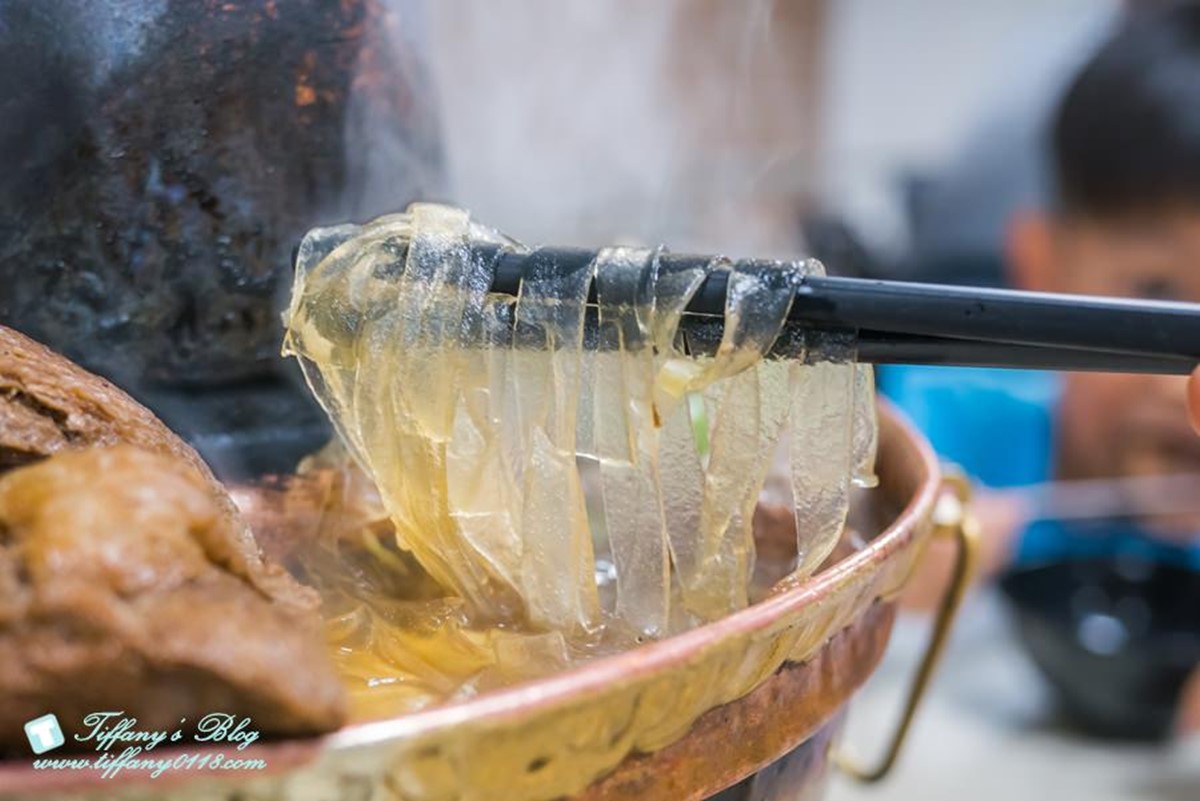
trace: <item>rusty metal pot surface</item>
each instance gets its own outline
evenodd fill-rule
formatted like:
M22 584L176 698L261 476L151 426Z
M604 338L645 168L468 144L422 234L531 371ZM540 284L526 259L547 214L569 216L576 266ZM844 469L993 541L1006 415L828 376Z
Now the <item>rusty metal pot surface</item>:
M441 136L417 3L404 0L0 0L0 248L0 322L22 331L117 383L151 408L227 477L287 470L329 436L324 417L278 354L282 331L279 312L291 280L291 251L315 220L368 217L442 191Z
M925 441L886 407L880 415L879 487L859 516L879 521L869 542L807 580L780 588L765 600L715 623L546 678L394 719L351 726L322 739L254 745L238 757L263 759L267 767L255 772L168 771L155 780L133 773L105 781L94 772L34 771L28 762L0 766L0 797L7 799L213 799L324 799L328 798L457 799L464 801L529 801L567 798L603 801L722 799L785 797L769 788L819 794L832 734L843 707L881 659L895 613L894 599L910 575L931 531L941 483L937 462Z
M368 105L377 112L371 142L396 140L428 173L397 176L390 205L432 193L441 157L432 93L416 51L390 45L390 28L412 24L375 0L153 0L0 0L0 90L6 107L0 126L6 168L0 175L0 319L111 378L134 384L210 386L275 376L281 332L276 298L290 282L290 251L315 219L371 212L356 206L367 166L355 160L367 141L354 130Z

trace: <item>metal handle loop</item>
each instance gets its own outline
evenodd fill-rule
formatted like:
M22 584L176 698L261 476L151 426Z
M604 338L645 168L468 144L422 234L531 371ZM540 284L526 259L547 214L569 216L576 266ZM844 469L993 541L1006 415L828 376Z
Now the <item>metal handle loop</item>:
M958 548L953 573L937 610L929 640L910 686L901 716L882 756L876 765L866 766L839 748L833 755L835 764L845 773L861 783L875 783L885 778L894 766L909 733L915 714L944 650L950 629L975 569L979 535L978 523L969 510L970 483L958 467L945 468L941 494L933 514L934 538L952 538Z

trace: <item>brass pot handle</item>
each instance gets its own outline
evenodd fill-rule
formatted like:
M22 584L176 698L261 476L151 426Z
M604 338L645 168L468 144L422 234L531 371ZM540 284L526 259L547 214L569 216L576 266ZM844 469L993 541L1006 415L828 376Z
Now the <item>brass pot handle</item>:
M845 773L861 783L875 783L885 778L894 766L910 730L915 714L943 652L951 626L975 570L979 536L978 522L969 510L970 482L956 465L942 468L944 475L940 494L933 513L933 537L954 539L957 552L952 575L937 610L929 640L909 688L903 711L880 760L874 766L866 766L839 747L833 755L835 764Z

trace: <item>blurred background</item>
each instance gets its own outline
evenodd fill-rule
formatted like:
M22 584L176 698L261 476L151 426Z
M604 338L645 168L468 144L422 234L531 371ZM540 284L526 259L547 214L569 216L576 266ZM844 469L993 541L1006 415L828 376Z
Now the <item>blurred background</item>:
M827 220L847 225L870 255L890 265L903 263L913 250L1000 251L1001 199L980 196L936 225L938 185L977 166L982 142L1007 146L1000 174L1031 158L1037 127L1049 117L1054 97L1113 22L1120 4L1101 0L1025 0L970 5L939 0L912 0L883 4L857 0L768 0L731 4L708 0L669 0L648 6L629 0L594 3L509 2L498 15L483 0L452 0L427 7L450 181L455 196L487 220L533 241L564 236L598 242L621 236L671 242L673 247L795 252L804 223ZM935 231L951 221L964 230L956 241ZM1026 197L1009 192L1010 209Z

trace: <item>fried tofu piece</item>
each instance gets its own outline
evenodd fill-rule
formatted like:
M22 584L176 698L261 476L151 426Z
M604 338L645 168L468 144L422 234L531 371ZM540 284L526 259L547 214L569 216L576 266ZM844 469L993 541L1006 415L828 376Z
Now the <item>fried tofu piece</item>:
M205 475L183 460L127 444L59 454L0 476L0 697L0 750L20 751L23 721L54 712L65 730L86 731L81 721L91 712L116 709L138 718L139 729L171 729L210 712L229 712L250 717L254 728L265 735L315 734L337 728L345 719L344 690L332 664L317 615L309 608L265 591L247 573L237 519L214 496Z

